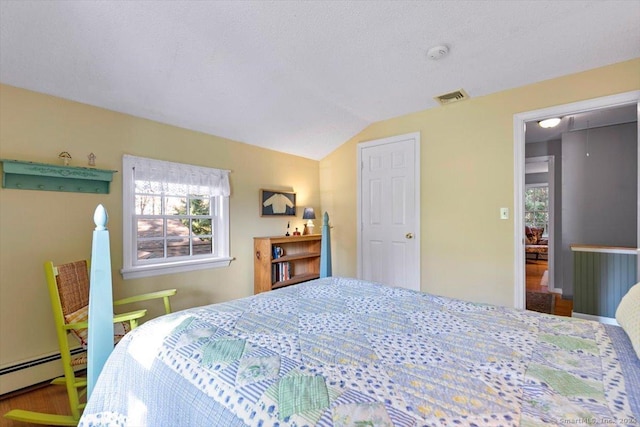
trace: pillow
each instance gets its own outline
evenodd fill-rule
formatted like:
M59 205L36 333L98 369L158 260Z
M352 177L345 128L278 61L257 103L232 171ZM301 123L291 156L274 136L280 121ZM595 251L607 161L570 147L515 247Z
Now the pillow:
M542 239L542 235L544 231L544 228L541 228L531 227L531 230L534 237L535 243L533 244L540 244L540 242Z
M88 320L88 306L85 306L65 316L66 323L87 322ZM114 344L120 341L125 334L130 330L128 322L116 322L114 325ZM88 343L88 329L71 329L72 335L79 341L82 348L87 349Z
M541 228L525 226L525 230L526 244L533 245L537 245L541 241L542 235L544 231L544 228Z
M639 359L640 357L640 282L630 288L619 304L615 314L617 322L627 334Z
M531 227L527 226L525 226L525 236L526 244L530 245L535 244L534 240L534 236L531 230Z

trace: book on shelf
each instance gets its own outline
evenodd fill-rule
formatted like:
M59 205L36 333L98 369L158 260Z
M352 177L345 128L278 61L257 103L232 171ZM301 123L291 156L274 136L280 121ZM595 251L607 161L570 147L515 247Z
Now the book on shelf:
M291 273L291 262L280 262L272 265L272 283L285 281L291 279L292 274Z

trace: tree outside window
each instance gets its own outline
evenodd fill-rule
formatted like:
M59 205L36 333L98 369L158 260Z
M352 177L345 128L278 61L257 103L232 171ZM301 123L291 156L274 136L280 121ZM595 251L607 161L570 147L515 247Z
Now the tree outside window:
M123 155L123 219L123 275L125 279L177 273L199 269L228 266L231 260L229 253L229 199L230 191L228 179L229 171L212 168Z
M543 186L527 187L525 191L525 225L531 227L544 228L544 235L548 235L549 211L549 187L546 185Z

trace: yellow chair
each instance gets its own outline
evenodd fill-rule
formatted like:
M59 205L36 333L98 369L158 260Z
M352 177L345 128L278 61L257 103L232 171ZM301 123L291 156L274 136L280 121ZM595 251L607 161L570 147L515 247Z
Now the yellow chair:
M68 339L68 334L72 333L80 342L82 347L86 349L86 344L88 321L89 285L89 262L84 260L56 266L50 261L44 264L46 278L49 291L63 367L64 376L53 380L51 384L66 386L71 411L71 415L57 415L17 409L7 412L3 417L17 421L39 424L73 426L77 424L85 404L84 400L87 382L85 378L76 375L75 369L87 364L86 352L73 356ZM118 342L127 331L136 327L139 319L146 315L146 309L114 315L114 343ZM115 306L163 298L165 313L171 313L169 298L176 294L176 288L124 298L113 302Z

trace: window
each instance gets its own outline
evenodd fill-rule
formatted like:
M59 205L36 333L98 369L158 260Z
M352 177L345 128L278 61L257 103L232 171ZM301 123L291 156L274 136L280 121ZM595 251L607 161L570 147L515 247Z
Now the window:
M124 155L123 160L123 275L125 279L167 274L215 267L228 266L231 260L229 256L229 171Z
M531 227L544 228L544 235L548 235L549 209L549 187L545 183L544 185L534 186L528 186L525 190L525 225Z

